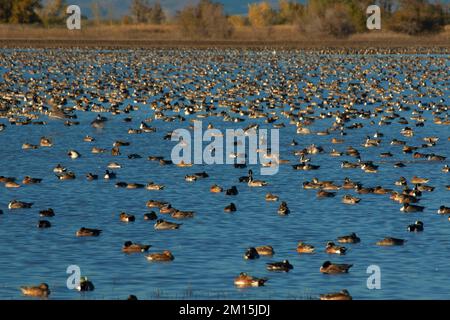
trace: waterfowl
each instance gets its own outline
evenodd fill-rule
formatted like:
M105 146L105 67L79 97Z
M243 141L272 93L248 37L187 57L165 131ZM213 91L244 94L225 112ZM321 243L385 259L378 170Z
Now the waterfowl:
M39 213L40 216L43 217L51 217L55 216L54 210L51 208L50 208L46 210L41 210Z
M354 189L356 187L357 183L352 181L352 180L346 177L345 179L344 177L344 183L342 184L342 188L345 189Z
M48 285L45 283L41 283L40 285L36 286L26 286L20 287L21 290L24 295L36 297L47 297L49 296L51 292Z
M144 187L148 190L162 190L166 187L165 186L161 184L157 184L151 181Z
M407 229L410 232L420 232L424 230L424 226L422 221L415 221L415 223L408 226Z
M420 191L429 192L433 192L435 188L436 187L426 185L418 184L417 186L416 184L416 189Z
M39 146L28 143L25 143L22 145L22 149L25 150L34 150L39 148L37 147Z
M146 204L147 207L152 208L160 208L164 206L171 205L167 202L163 201L152 200L148 200Z
M398 186L405 186L407 185L407 181L406 178L402 177L400 177L399 180L395 181L395 185Z
M107 152L106 151L106 149L101 148L97 147L93 147L91 150L91 153L95 154L99 154Z
M335 196L337 194L333 192L328 192L324 190L319 190L317 193L317 197L320 198L330 198Z
M404 203L402 207L401 206L400 211L407 212L421 212L424 210L424 206L412 205L408 203Z
M265 278L259 278L253 277L245 273L240 273L240 275L234 279L234 285L240 288L249 287L257 287L264 286L264 284L269 280Z
M124 213L126 212L121 212L119 216L120 221L125 222L134 222L135 220L135 216L130 214Z
M344 195L342 199L342 202L345 204L356 204L360 202L361 200L360 198L354 197L350 195Z
M261 246L255 247L256 250L259 255L267 256L271 256L275 254L274 250L272 246L264 245L265 246Z
M49 221L45 220L39 220L37 226L39 228L49 228L51 227L51 223Z
M339 243L354 243L352 244L358 243L360 242L360 238L355 234L357 233L351 233L351 234L343 236L339 236L337 239Z
M86 179L89 181L97 180L98 179L98 175L92 174L93 173L89 173L87 174L86 175Z
M71 159L76 159L80 157L81 156L80 153L75 150L69 150L67 154Z
M376 241L376 245L381 246L391 246L404 245L407 241L403 239L400 239L391 237L387 237L383 239L377 242Z
M56 177L60 180L74 180L76 177L74 173L70 171L68 172L64 172L60 174L56 175Z
M185 211L173 209L171 213L170 213L172 218L179 219L193 218L194 216L194 212L192 211Z
M120 148L115 146L115 148L114 146L111 150L111 155L114 156L119 156L121 155Z
M342 290L342 291L335 293L321 294L320 296L320 300L352 300L352 297L346 289Z
M182 160L180 163L176 164L176 166L181 167L192 167L193 164L191 163L186 163Z
M102 230L96 229L94 229L82 227L76 232L76 236L79 237L97 236L98 236L101 234Z
M162 219L158 219L155 224L154 227L156 230L170 230L179 229L181 225L182 224L173 223Z
M238 190L236 186L232 186L231 188L226 190L226 195L236 195L238 194Z
M363 187L361 184L357 183L355 189L355 191L359 194L369 194L373 193L374 189L369 187Z
M185 181L189 182L193 182L197 180L199 178L195 175L185 175Z
M425 184L429 182L429 179L417 177L418 176L414 176L411 180L411 183L414 184Z
M335 264L329 261L325 261L321 267L320 268L320 272L326 274L331 274L348 273L350 268L354 265L350 264Z
M42 179L36 178L32 178L29 176L25 176L22 182L24 184L38 184L42 182Z
M22 201L13 200L11 201L10 201L8 205L8 209L12 210L13 209L27 209L32 207L33 203L21 202Z
M293 267L289 262L288 260L284 260L281 262L266 263L266 269L269 271L276 271L289 272L289 270L293 269Z
M268 192L265 196L265 200L268 201L278 201L279 199L279 197L273 194L269 193Z
M66 170L66 168L62 166L59 163L53 170L54 173L64 173Z
M130 146L130 142L122 141L118 140L113 143L113 147L129 146Z
M146 213L144 215L144 220L150 221L151 220L157 220L157 216L155 212L154 211L150 211L152 212Z
M448 207L446 207L442 205L443 206L440 206L437 212L439 214L450 214L450 208Z
M0 132L5 130L6 126L5 124L0 124Z
M346 253L347 249L344 247L335 245L334 242L328 242L325 249L325 252L329 254L336 254L343 255Z
M111 171L111 172L108 170L106 170L104 175L104 179L107 180L114 179L116 178L116 174L115 173Z
M88 135L84 137L83 140L85 142L94 142L95 140L96 139Z
M244 259L248 260L252 260L257 259L259 258L259 254L255 247L250 247L248 248L247 248L244 255Z
M234 203L231 203L224 208L224 212L233 212L237 211L237 209Z
M130 242L132 241L126 241L123 246L122 249L123 252L128 253L135 253L146 252L152 246L148 245L146 245Z
M80 277L80 281L76 289L77 290L81 292L93 291L95 288L93 284L87 277L83 276L84 277Z
M296 252L297 251L299 253L314 253L315 247L311 245L301 242L299 242L297 246Z
M278 212L279 215L287 215L291 212L290 211L288 207L286 202L284 200L280 205L277 212Z
M43 147L52 147L53 144L50 138L42 137L40 139L40 146Z
M449 173L450 171L450 167L447 165L446 165L440 170L445 173Z
M107 166L108 169L119 169L123 167L118 163L116 162L110 162Z
M20 188L20 184L19 184L14 181L8 181L3 185L7 188Z
M215 193L219 193L223 191L223 189L219 186L215 184L214 185L210 187L210 192Z
M252 170L249 170L248 174L249 174L248 186L253 187L259 187L266 186L268 183L264 181L260 180L254 180L253 178L253 174Z
M126 188L129 189L141 189L145 187L143 184L135 183L127 183L127 184Z
M169 250L166 250L161 253L152 253L146 256L147 260L152 261L172 261L174 260L174 256L173 255Z

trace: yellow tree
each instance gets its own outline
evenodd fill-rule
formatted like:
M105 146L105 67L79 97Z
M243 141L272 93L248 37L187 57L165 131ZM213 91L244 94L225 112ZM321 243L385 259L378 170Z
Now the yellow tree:
M275 21L276 13L268 2L264 1L265 2L255 3L249 4L248 17L251 25L255 27L263 27L272 25Z

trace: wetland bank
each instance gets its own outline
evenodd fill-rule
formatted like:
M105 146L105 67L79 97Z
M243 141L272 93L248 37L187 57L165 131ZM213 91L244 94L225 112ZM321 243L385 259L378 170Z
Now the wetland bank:
M238 48L97 49L93 48L0 49L0 179L0 240L7 245L1 247L0 299L22 299L21 286L48 283L49 299L124 299L133 294L140 299L285 299L326 298L381 299L448 299L448 271L450 184L448 165L450 130L449 106L450 62L448 52L442 49L411 52L310 50L273 48L246 49ZM279 152L269 165L280 165L277 174L260 176L260 164L172 164L171 153L177 142L170 139L174 129L194 130L194 121L202 121L204 128L221 130L257 128L279 130ZM66 288L67 267L76 264L96 289L82 293ZM367 288L368 266L378 266L381 274L381 290ZM236 153L223 153L223 159L236 158ZM263 150L260 156L270 158L270 150Z

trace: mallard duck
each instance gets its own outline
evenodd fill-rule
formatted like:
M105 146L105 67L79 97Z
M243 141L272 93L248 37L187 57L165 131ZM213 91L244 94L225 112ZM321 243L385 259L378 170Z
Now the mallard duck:
M124 213L126 212L121 212L119 216L120 221L125 222L134 222L135 220L135 216L130 214Z
M264 245L265 246L261 246L255 247L256 250L259 255L267 256L271 256L275 254L274 250L272 246Z
M297 246L296 252L297 251L299 253L308 253L306 254L314 253L315 247L311 245L307 244L303 242L299 242Z
M335 293L321 294L320 296L320 300L352 300L352 297L346 289L342 290L342 291Z
M248 248L247 248L244 255L244 259L249 260L257 259L259 258L259 254L255 247L250 247Z
M173 223L162 219L158 219L155 224L154 227L156 230L170 230L179 229L182 224Z
M193 218L195 213L192 211L188 211L176 210L176 209L171 212L171 217L175 219L180 219Z
M345 247L335 245L333 241L332 243L331 241L327 243L325 250L326 253L330 254L334 254L345 255L345 254L347 250Z
M264 286L264 284L269 280L265 278L259 278L253 277L245 273L240 273L240 275L234 279L234 282L235 286L242 288L247 287L255 287Z
M94 229L82 227L76 232L76 236L79 237L95 236L99 236L101 234L102 230L96 229Z
M337 238L339 243L358 243L360 242L360 238L355 234L357 233L352 233L349 235L341 236Z
M130 242L132 241L126 241L123 246L122 249L123 252L128 253L135 253L146 252L152 246L148 245L146 245Z
M152 261L170 261L174 260L174 256L173 255L169 250L166 250L161 253L152 253L146 256L147 260Z
M377 242L376 241L376 245L381 246L393 246L404 245L407 241L403 239L400 239L391 237L387 237L383 239Z
M36 286L26 286L20 287L21 290L24 295L38 297L47 297L49 296L51 292L48 285L45 283L41 283L40 285Z
M13 209L28 209L32 207L33 205L33 203L21 202L22 201L13 200L11 201L10 201L8 205L8 209L12 210Z
M224 208L224 212L233 212L237 211L237 209L234 203L231 203Z
M270 271L276 271L289 272L289 270L293 269L293 267L289 262L288 260L284 260L281 262L266 263L266 269Z
M354 265L350 264L335 264L329 261L325 261L321 267L320 268L320 272L323 273L327 274L331 274L348 273L349 269Z
M424 230L424 226L422 221L415 221L415 223L408 226L407 229L410 232L420 232Z

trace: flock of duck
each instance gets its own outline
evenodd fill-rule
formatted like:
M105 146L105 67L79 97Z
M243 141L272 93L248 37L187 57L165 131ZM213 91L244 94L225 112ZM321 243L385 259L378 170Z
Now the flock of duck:
M85 179L87 183L97 180L113 181L115 188L146 189L164 195L166 185L150 181L146 183L125 182L119 171L126 162L143 157L160 164L160 171L175 164L167 157L126 152L135 144L135 135L150 134L161 131L161 124L171 123L173 130L184 125L192 130L192 120L220 119L225 123L242 123L244 128L279 128L281 137L289 126L295 128L296 135L289 137L289 153L280 151L271 165L291 166L293 173L302 179L302 171L322 172L321 165L315 163L317 157L326 157L342 175L341 182L319 179L303 180L294 192L306 192L311 200L329 198L333 202L357 207L369 195L379 195L379 203L390 200L399 204L399 211L404 213L421 212L427 208L421 201L423 194L432 194L437 188L450 191L450 185L436 185L427 177L432 170L447 177L450 169L446 161L450 137L448 56L397 56L396 64L378 63L370 56L340 56L338 64L333 56L266 50L250 52L229 49L179 52L168 50L153 50L147 59L148 51L138 50L122 55L113 52L56 50L40 51L1 51L0 136L9 136L1 141L21 145L21 154L31 158L33 150L45 148L51 149L60 142L57 137L46 136L18 142L8 132L15 126L45 126L52 122L61 122L71 131L81 124L89 125L100 133L109 132L111 118L121 116L128 126L128 141L111 138L111 146L96 146L96 135L84 135L67 147L66 159L57 159L46 177L34 177L31 172L26 177L13 177L1 171L0 182L7 189L46 184L46 180L57 179L65 187L63 181ZM234 197L244 188L264 190L260 201L279 203L276 215L295 217L298 213L290 209L290 204L276 192L293 186L275 185L270 175L256 180L254 170L235 164L236 173L245 168L247 175L237 173L234 186L212 184L209 192ZM169 201L141 199L149 210L142 218L126 212L117 213L117 220L127 223L140 219L154 222L154 230L175 230L185 227L175 220L202 219L202 213L174 207ZM293 254L306 255L322 252L330 257L350 254L348 248L364 241L364 236L350 231L317 245L300 239ZM37 210L40 217L36 227L44 229L53 227L51 221L59 215L53 208L36 208L39 204L11 198L7 204L0 202L0 215L25 210ZM143 254L149 262L169 262L175 259L175 254L168 248L152 251L152 245L134 242L128 239L123 243L122 252L129 254ZM100 171L77 172L62 164L85 159L100 154L110 157L110 163ZM278 256L273 245L256 243L242 250L244 260ZM264 286L270 278L254 276L237 269L233 284L239 288ZM387 167L395 168L398 173L395 182L385 181L384 185L368 186L363 180ZM332 258L326 258L316 271L329 275L349 273L353 265L334 262ZM186 172L185 181L193 184L211 177L207 171L192 173L192 164L183 163L176 165ZM100 237L103 230L80 221L72 236L77 237ZM266 263L266 270L272 272L289 272L295 267L285 258ZM50 295L49 284L21 287L23 295L45 297ZM409 239L387 235L374 244L380 246L403 246ZM347 300L353 298L347 289L338 292L324 293L319 298L326 300ZM429 163L428 169L411 176L403 175L402 168L420 163ZM440 215L450 215L448 203L435 203L443 199L437 199L427 207ZM383 128L400 124L402 138L392 138L383 133ZM426 226L420 219L403 226L408 232L423 232ZM223 209L227 213L239 212L239 203L225 200ZM84 276L78 288L81 292L94 290L94 284ZM440 129L439 134L418 138L430 125ZM91 156L77 150L80 144L91 144ZM358 180L346 177L353 170L361 170L362 178ZM304 144L314 136L325 137L327 142ZM174 146L169 131L159 143ZM340 148L350 138L358 137L359 143ZM367 158L367 151L377 149L378 158ZM79 117L83 113L92 113L87 123ZM82 62L84 73L78 72L77 58ZM265 66L260 70L252 70L252 78L246 72L257 66ZM134 64L129 63L127 56L135 57ZM56 80L54 74L69 75ZM208 128L222 128L209 122ZM135 76L123 76L127 70ZM158 65L166 65L164 73ZM2 191L3 197L12 193ZM113 67L102 68L107 63ZM354 64L350 70L346 64ZM297 72L301 65L302 75Z

